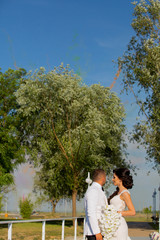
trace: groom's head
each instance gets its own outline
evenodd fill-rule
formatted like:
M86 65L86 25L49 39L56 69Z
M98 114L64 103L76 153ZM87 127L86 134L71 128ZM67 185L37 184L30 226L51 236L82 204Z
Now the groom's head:
M93 182L97 182L98 183L102 186L105 184L106 180L106 174L104 170L100 169L96 169L95 171L94 169L92 180L93 178Z

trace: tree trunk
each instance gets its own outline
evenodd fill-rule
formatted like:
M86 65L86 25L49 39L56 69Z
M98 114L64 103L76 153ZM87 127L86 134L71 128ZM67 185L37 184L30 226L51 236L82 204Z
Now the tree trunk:
M72 192L72 217L76 217L76 200L77 194L77 190L74 189ZM73 220L73 226L75 226L75 220Z
M54 216L56 205L55 203L52 203L52 213Z
M54 215L56 206L58 202L58 200L55 200L51 199L50 201L52 205L52 215Z

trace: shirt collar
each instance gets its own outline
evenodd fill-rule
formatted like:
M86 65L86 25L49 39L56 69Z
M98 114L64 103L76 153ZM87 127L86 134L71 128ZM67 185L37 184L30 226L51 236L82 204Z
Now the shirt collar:
M93 182L92 185L96 186L100 189L102 189L102 187L99 183L95 182Z

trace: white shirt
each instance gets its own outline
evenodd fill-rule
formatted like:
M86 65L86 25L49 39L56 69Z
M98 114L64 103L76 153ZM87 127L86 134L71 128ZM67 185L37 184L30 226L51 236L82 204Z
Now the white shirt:
M88 189L85 195L85 212L86 216L85 231L85 235L95 235L99 233L100 233L100 229L98 225L98 219L100 218L101 214L101 207L104 206L104 208L107 204L107 199L104 192L102 191L102 187L99 183L95 182L93 182L91 186Z

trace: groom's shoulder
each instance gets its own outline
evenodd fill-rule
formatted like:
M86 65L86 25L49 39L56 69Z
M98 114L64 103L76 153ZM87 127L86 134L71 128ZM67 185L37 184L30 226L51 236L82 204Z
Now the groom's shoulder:
M100 190L96 187L98 186L92 185L87 189L86 195L92 193L99 191Z
M87 189L91 191L94 190L98 190L98 187L95 185L93 184Z

